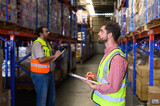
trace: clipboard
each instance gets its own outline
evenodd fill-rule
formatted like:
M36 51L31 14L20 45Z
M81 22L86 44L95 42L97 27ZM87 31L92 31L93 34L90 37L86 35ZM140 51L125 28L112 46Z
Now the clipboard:
M79 79L86 80L86 78L72 73L69 73L70 76L74 77ZM90 80L87 80L90 82L97 85L98 83L94 81Z
M60 53L61 54L52 60L53 61L54 61L65 52L66 49L65 49Z

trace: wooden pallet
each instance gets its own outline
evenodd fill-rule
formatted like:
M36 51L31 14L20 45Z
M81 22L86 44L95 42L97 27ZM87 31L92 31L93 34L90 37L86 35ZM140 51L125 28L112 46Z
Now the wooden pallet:
M8 29L20 31L31 33L35 33L35 30L27 28L26 28L15 23L3 21L0 21L0 28Z
M145 24L139 28L139 31L140 33L145 32L149 30L147 26L147 24Z
M24 32L31 33L35 33L36 31L32 29L27 28L19 25L17 25L15 29L15 30Z
M147 23L147 28L150 29L160 26L160 18L157 18L157 19L150 21L152 22Z
M16 28L16 24L11 22L1 21L0 22L0 28L11 29L15 29Z

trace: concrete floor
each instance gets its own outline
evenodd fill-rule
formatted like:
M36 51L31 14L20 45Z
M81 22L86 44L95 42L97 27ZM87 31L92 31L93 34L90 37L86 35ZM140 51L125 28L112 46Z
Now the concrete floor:
M85 83L78 79L71 77L70 77L64 81L60 84L56 86L56 101L55 106L95 106L95 105L91 99L91 95L92 91ZM103 56L102 54L98 54L100 55L96 55L91 58L83 64L77 64L77 68L73 73L83 76L89 71L93 72L97 72L99 62ZM16 105L14 106L36 106L36 95L34 91L17 91L16 94ZM146 106L146 102L140 102L136 95L132 95L132 91L130 87L127 87L126 105L127 106Z

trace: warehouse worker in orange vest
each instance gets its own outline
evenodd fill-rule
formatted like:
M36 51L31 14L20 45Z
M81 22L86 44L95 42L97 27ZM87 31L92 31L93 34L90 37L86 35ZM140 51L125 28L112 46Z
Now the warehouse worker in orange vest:
M50 33L46 27L39 27L37 31L38 36L37 40L34 41L32 45L31 56L31 76L33 83L35 87L35 89L37 96L36 105L39 106L54 106L55 100L55 86L54 81L53 72L55 68L55 66L54 62L52 62L53 59L59 56L61 52L58 50L53 56L52 53L53 51L48 41Z
M125 80L126 82L125 73L126 75L127 64L128 64L123 53L118 47L117 41L120 35L120 28L118 24L114 22L106 22L101 28L99 33L98 34L99 40L100 42L105 44L105 48L106 47L104 51L105 53L99 65L98 71L96 75L91 72L89 72L86 74L87 78L87 81L85 81L92 90L93 88L92 99L96 104L96 106L125 106L126 87ZM95 85L89 82L88 79L97 81L99 85Z

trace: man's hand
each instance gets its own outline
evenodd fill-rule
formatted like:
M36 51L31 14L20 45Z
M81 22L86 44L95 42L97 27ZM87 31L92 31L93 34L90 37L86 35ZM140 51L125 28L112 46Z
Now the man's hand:
M96 73L88 72L87 73L85 76L86 78L87 76L89 80L97 81L95 80L97 80Z
M92 89L96 89L96 85L95 85L88 81L88 77L87 76L86 80L82 80Z
M61 52L59 50L57 51L56 52L54 56L57 57L59 56Z

